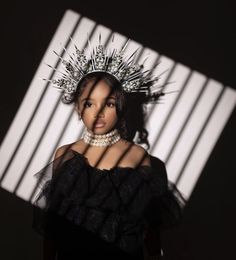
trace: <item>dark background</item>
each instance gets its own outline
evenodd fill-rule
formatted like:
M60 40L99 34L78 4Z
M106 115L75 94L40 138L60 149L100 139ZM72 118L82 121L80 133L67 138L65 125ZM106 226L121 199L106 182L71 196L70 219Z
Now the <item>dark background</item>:
M235 89L235 48L236 31L233 27L233 1L146 1L78 1L34 1L30 2L22 1L16 3L8 1L1 4L1 63L1 120L0 137L2 141L10 125L42 57L66 9L71 9L143 44L170 58L204 74L209 77ZM166 259L182 260L227 259L231 259L236 256L234 251L236 207L235 175L236 171L233 163L235 146L235 112L225 128L194 190L186 208L183 223L179 228L166 232L163 236L163 246L166 253ZM0 194L0 258L5 260L20 259L40 259L41 249L41 240L30 228L32 208L29 204L1 189Z

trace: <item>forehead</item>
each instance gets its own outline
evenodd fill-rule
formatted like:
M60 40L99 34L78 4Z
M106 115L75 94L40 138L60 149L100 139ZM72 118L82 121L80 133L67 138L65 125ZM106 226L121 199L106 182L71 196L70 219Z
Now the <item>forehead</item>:
M89 98L94 99L101 100L108 97L115 97L114 93L112 93L111 88L104 80L101 80L97 82L94 80L90 80L86 85L81 95L81 99L85 98Z

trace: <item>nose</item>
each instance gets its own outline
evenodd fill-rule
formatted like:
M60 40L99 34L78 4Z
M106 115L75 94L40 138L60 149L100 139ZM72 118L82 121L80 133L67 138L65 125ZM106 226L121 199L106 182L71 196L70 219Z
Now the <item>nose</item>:
M105 107L103 106L99 106L95 113L95 118L100 117L104 117L104 113Z

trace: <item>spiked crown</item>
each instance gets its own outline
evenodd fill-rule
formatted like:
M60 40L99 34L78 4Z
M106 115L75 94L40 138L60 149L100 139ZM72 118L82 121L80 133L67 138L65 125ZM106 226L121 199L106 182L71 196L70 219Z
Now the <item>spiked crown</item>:
M128 58L124 58L124 53L129 41L128 39L123 48L119 52L117 49L109 50L101 44L101 35L99 35L99 44L92 49L88 38L89 55L86 55L86 49L79 50L75 43L75 52L69 55L69 59L67 60L54 51L61 61L65 69L64 73L59 71L61 77L54 78L50 80L46 79L42 79L52 83L53 86L59 89L63 92L62 99L61 97L62 102L67 104L72 102L74 95L81 80L91 73L104 72L109 74L115 77L121 85L123 90L128 93L137 92L144 92L149 98L155 96L155 98L165 94L160 90L153 94L153 88L160 77L152 77L151 70L143 71L145 59L142 65L134 64L138 50L134 51ZM47 64L48 66L58 72L58 70ZM65 47L62 48L67 52ZM112 41L114 41L114 37L112 37ZM73 42L72 37L71 40Z

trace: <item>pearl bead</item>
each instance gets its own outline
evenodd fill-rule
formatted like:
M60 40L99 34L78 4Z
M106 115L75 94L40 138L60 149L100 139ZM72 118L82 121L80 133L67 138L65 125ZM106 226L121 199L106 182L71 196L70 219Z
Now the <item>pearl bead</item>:
M121 137L120 136L117 129L115 129L108 133L104 134L95 134L88 132L87 128L83 136L85 143L95 146L109 146L119 141Z

